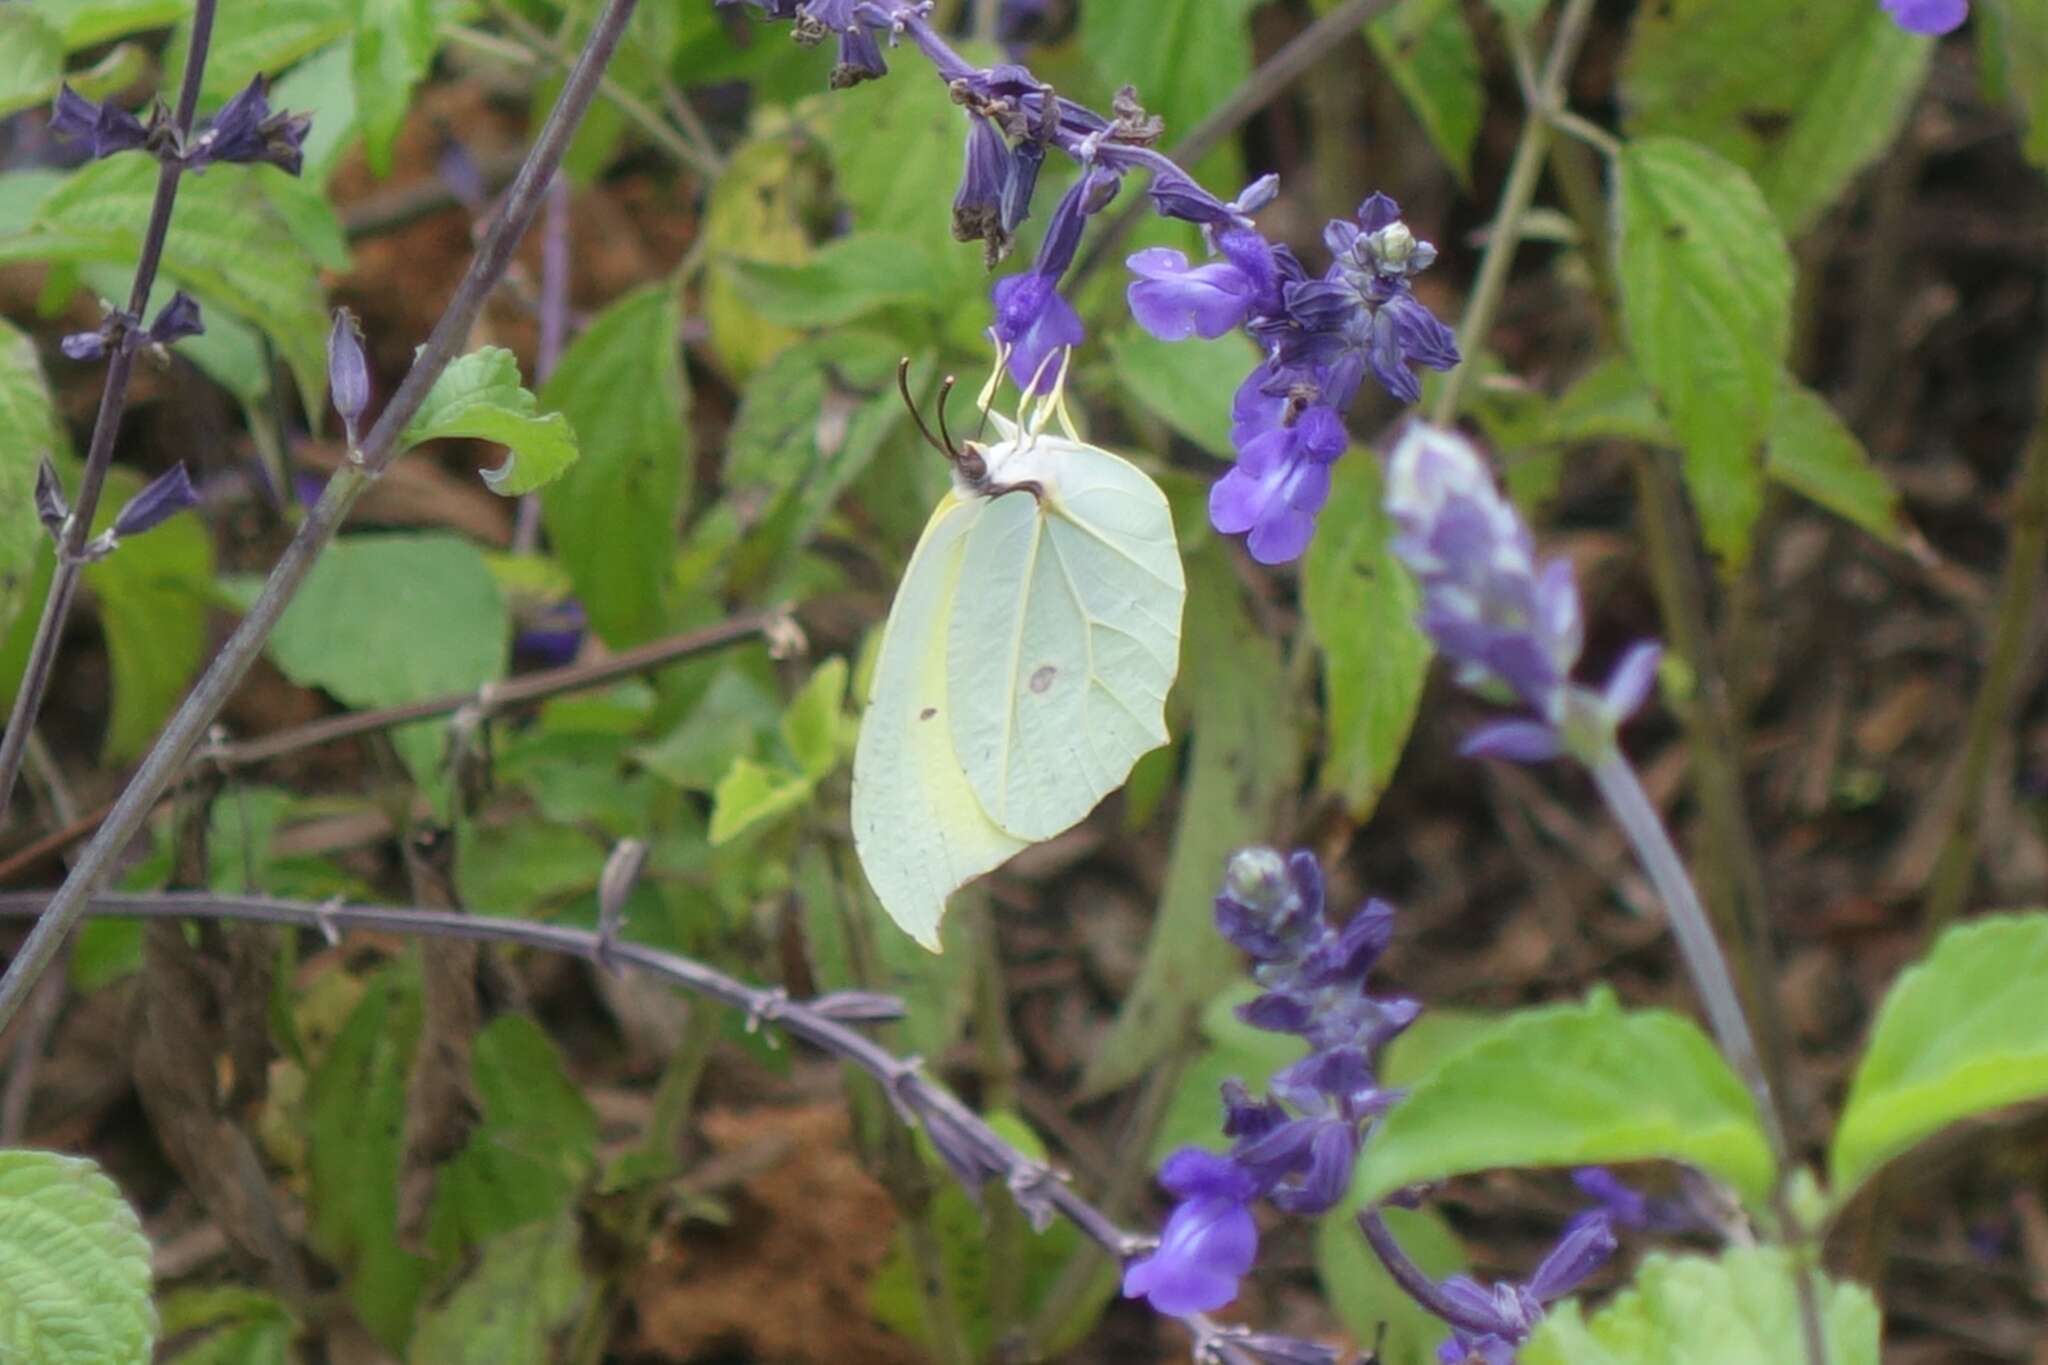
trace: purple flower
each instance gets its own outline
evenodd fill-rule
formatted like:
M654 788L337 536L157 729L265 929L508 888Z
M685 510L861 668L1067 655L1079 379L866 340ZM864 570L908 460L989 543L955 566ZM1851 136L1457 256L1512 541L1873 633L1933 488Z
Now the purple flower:
M1317 405L1304 410L1292 425L1275 426L1242 445L1238 464L1211 488L1210 519L1217 530L1227 534L1248 533L1247 548L1254 559L1265 564L1282 564L1301 556L1313 532L1316 517L1329 493L1329 466L1346 450L1349 438L1335 409Z
M838 57L828 77L828 88L845 89L886 75L888 69L874 32L864 24L855 23L840 31Z
M1551 725L1563 720L1564 687L1580 653L1583 625L1570 563L1555 559L1538 570L1528 529L1497 489L1477 450L1460 434L1416 422L1402 435L1389 459L1385 505L1398 531L1393 547L1423 589L1422 625L1439 650L1459 664L1459 681L1469 687L1505 687Z
M1607 1169L1600 1167L1586 1167L1573 1170L1571 1177L1580 1190L1594 1200L1597 1211L1604 1214L1613 1225L1658 1233L1674 1233L1706 1229L1707 1223L1683 1200L1647 1195L1624 1182Z
M1003 221L1004 194L1009 181L1010 153L1001 135L987 118L970 114L961 184L953 203L953 236L960 241L986 241L990 265L1000 260L1010 247L1010 231Z
M198 503L199 497L182 462L153 480L119 510L110 529L109 550L113 543L145 533L182 511Z
M95 159L144 146L150 135L150 128L133 115L109 102L94 102L78 94L67 84L62 84L55 101L49 125L50 131L61 139L86 139L89 155Z
M1057 365L1049 363L1058 348L1078 346L1086 334L1076 310L1058 293L1058 283L1076 255L1086 219L1106 207L1115 197L1120 183L1116 174L1091 168L1067 191L1056 208L1030 271L1000 280L994 287L995 320L991 330L999 344L1008 348L1010 375L1022 390L1042 389L1054 381Z
M1167 1222L1157 1250L1126 1265L1121 1292L1127 1297L1144 1297L1161 1313L1179 1316L1221 1308L1237 1296L1239 1282L1256 1260L1258 1230L1248 1207L1258 1190L1253 1177L1228 1158L1188 1147L1171 1155L1159 1171L1159 1182L1180 1200Z
M1903 29L1919 34L1937 36L1949 33L1959 27L1968 18L1968 0L1883 0L1883 7Z
M272 110L268 102L266 77L259 74L219 110L205 130L193 139L183 154L187 168L196 171L217 163L261 163L273 165L296 177L302 168L302 145L310 129L310 117Z
M182 338L203 334L205 330L200 307L196 300L182 290L177 290L148 328L146 335L149 342L158 345L167 345Z
M1128 306L1138 323L1160 340L1177 341L1197 336L1212 340L1243 325L1253 298L1253 283L1235 266L1223 261L1192 268L1183 252L1166 248L1151 248L1132 255L1126 264L1138 278L1127 289Z

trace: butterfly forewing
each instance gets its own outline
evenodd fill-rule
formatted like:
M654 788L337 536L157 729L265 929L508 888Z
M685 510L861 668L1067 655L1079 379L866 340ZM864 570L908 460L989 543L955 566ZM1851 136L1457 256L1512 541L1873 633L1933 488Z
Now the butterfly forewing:
M989 819L1016 838L1037 841L1067 830L1124 781L1137 757L1167 741L1162 707L1177 667L1184 584L1165 497L1139 470L1097 447L1044 438L1026 466L1011 461L1005 473L1028 471L1042 486L1042 497L1014 491L990 501L968 534L959 595L954 600L947 645L952 740L960 766Z

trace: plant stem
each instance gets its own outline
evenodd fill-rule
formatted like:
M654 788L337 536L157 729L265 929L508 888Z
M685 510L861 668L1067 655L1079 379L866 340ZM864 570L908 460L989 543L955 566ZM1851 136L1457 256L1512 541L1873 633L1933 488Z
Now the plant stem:
M330 481L272 571L256 601L165 728L0 980L0 1031L6 1028L82 913L90 893L111 873L113 864L256 659L295 594L362 491L400 452L400 437L436 381L463 346L485 302L503 276L552 179L638 1L608 0L528 157L449 304L358 452L360 466L344 465Z
M1615 821L1622 829L1664 903L1672 933L1723 1054L1750 1091L1774 1162L1773 1206L1784 1238L1802 1263L1794 1273L1808 1365L1828 1365L1812 1267L1805 1264L1808 1238L1787 1197L1786 1184L1793 1170L1793 1155L1770 1081L1709 919L1678 853L1628 760L1616 745L1587 769Z
M125 409L135 353L134 339L123 329L109 349L108 368L79 487L58 541L54 572L5 732L0 737L0 818L4 818L17 783L26 748L51 678L58 647L86 563L83 553L112 462L114 445ZM195 115L210 45L217 0L196 0L190 42L173 121L172 150L163 154L126 312L134 327L145 327L144 315L162 259L184 165L177 153L189 135ZM0 1011L0 1028L8 1016Z
M2017 475L2013 527L1985 670L1968 717L1963 755L1958 767L1953 797L1956 803L1948 835L1931 875L1926 914L1926 932L1935 935L1955 918L1966 900L1977 861L1980 809L1997 733L2010 722L2014 688L2031 628L2040 608L2044 570L2048 570L2048 366L2043 367L2039 399L2041 410Z
M1707 835L1710 900L1722 930L1740 945L1744 993L1749 1009L1761 1022L1766 1069L1774 1084L1782 1084L1784 1063L1782 1028L1773 987L1775 964L1771 941L1768 894L1742 796L1739 735L1732 704L1706 619L1705 595L1690 548L1673 458L1665 452L1638 450L1633 455L1639 506L1654 592L1669 640L1695 677L1694 694L1675 707L1686 730L1689 756Z
M1458 350L1468 361L1448 371L1438 392L1429 419L1440 427L1455 420L1469 362L1491 328L1549 148L1555 115L1562 110L1564 81L1584 39L1593 9L1593 0L1569 0L1558 21L1544 67L1532 94L1535 104L1528 110L1477 276L1457 333Z
M346 932L363 931L412 936L428 935L506 944L579 958L599 966L631 968L744 1013L750 1021L772 1026L872 1076L902 1120L943 1128L946 1142L966 1145L977 1158L1023 1198L1040 1199L1119 1261L1145 1250L1151 1240L1125 1230L1041 1163L1012 1147L975 1112L943 1086L925 1076L917 1059L903 1059L831 1013L832 996L806 1003L791 1000L781 989L755 987L683 955L589 931L498 916L476 907L476 913L389 906L345 906L267 897L182 893L101 893L80 899L80 913L98 917L219 919L317 930L331 940ZM49 919L59 892L0 893L0 917ZM1227 1339L1227 1333L1201 1314L1181 1319L1199 1341Z

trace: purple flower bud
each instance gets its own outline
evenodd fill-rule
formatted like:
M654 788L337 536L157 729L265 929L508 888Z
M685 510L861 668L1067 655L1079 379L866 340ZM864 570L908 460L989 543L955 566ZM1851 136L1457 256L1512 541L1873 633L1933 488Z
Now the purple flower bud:
M1318 405L1304 410L1292 425L1271 429L1243 445L1237 465L1211 488L1210 517L1213 527L1226 534L1248 533L1247 548L1254 559L1265 564L1282 564L1298 558L1307 547L1319 512L1329 493L1329 467L1348 447L1348 435L1335 409Z
M1563 751L1561 738L1554 726L1541 722L1522 720L1510 720L1487 724L1472 732L1459 748L1462 756L1474 758L1489 758L1528 764L1543 762L1557 757Z
M1028 137L1016 142L1010 149L1005 167L1005 175L1000 202L1000 223L1004 234L1012 234L1029 216L1036 185L1046 154L1045 144Z
M1357 1125L1347 1119L1315 1121L1303 1158L1290 1177L1268 1193L1268 1201L1283 1211L1305 1215L1318 1215L1336 1206L1347 1194L1358 1155Z
M1368 362L1374 375L1392 396L1407 404L1420 399L1421 387L1410 366L1416 364L1444 372L1458 365L1460 358L1454 333L1411 294L1402 291L1387 299L1373 312Z
M1310 1000L1282 991L1266 992L1234 1010L1237 1017L1251 1027L1274 1032L1299 1033L1306 1027L1312 1014L1313 1005Z
M181 338L203 334L205 330L199 304L188 294L179 289L161 310L147 331L148 340L157 345L167 345Z
M991 266L1010 250L1010 235L1003 223L1003 197L1009 163L1008 148L999 132L987 118L970 114L962 179L953 204L953 235L957 241L986 241Z
M1968 18L1968 0L1883 0L1883 6L1899 26L1914 33L1930 36L1944 35L1959 27Z
M1394 927L1394 911L1392 906L1376 898L1371 900L1349 920L1341 930L1323 940L1302 962L1302 975L1305 983L1319 988L1344 983L1362 984L1370 969L1391 941Z
M1236 216L1232 206L1224 204L1213 194L1173 164L1169 163L1155 168L1147 191L1157 212L1162 216L1209 226L1220 226L1233 222Z
M1166 248L1152 248L1135 253L1127 259L1127 267L1139 278L1127 287L1127 299L1132 314L1142 327L1163 341L1180 341L1196 335L1211 340L1243 325L1256 293L1253 282L1234 264L1219 261L1192 268L1183 252Z
M34 494L34 502L39 521L53 540L59 539L71 510L56 469L47 456L39 461Z
M194 138L183 156L187 168L198 172L215 163L261 163L273 165L296 177L302 168L302 145L310 127L310 117L271 110L266 93L266 78L260 74L221 108L204 131Z
M1570 1293L1602 1266L1615 1252L1617 1244L1608 1215L1600 1211L1590 1211L1576 1216L1567 1226L1558 1243L1529 1279L1529 1293L1540 1302L1547 1304Z
M1616 725L1635 713L1647 699L1655 683L1658 668L1662 655L1662 647L1658 643L1645 641L1631 646L1611 674L1602 692L1603 709Z
M864 24L854 23L840 31L838 57L828 77L828 87L835 90L844 89L885 76L888 69L874 32Z
M57 96L49 124L50 131L62 140L86 139L90 156L95 159L144 146L148 140L150 130L140 119L108 102L98 103L85 98L63 83Z
M443 183L460 203L474 215L481 215L487 204L488 192L481 171L467 149L460 141L451 138L442 146L437 162L437 172Z
M360 327L352 312L344 307L336 310L328 341L328 378L331 400L343 423L349 448L357 447L358 423L368 403L369 380Z
M154 479L120 509L111 527L113 540L119 541L145 533L182 511L197 504L199 497L182 462Z
M1252 847L1234 853L1226 865L1224 887L1215 902L1215 921L1220 934L1254 958L1269 961L1299 953L1302 936L1322 918L1323 888L1320 869L1312 855L1299 853L1289 860L1271 848Z
M80 362L96 361L106 356L109 344L107 323L99 330L66 334L59 341L59 349L67 358Z

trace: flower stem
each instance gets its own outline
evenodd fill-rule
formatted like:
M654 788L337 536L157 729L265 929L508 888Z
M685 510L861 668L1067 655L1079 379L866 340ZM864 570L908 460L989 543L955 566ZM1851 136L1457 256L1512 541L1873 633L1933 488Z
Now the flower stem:
M276 564L254 604L169 722L0 980L0 1032L8 1026L114 863L251 666L292 599L361 493L400 452L400 437L436 381L461 350L485 302L509 267L516 247L537 210L636 7L637 0L608 0L534 145L449 304L390 401L360 446L360 466L344 465L331 480Z
M947 1088L926 1076L917 1061L904 1059L815 1003L791 1000L782 990L749 985L696 959L596 932L490 914L393 906L344 906L268 897L172 892L139 894L101 893L80 898L79 916L151 919L214 919L310 929L332 938L357 931L502 943L579 958L605 969L627 967L744 1013L750 1021L775 1028L873 1076L898 1115L906 1121L944 1126L948 1141L965 1142L1012 1189L1043 1198L1053 1210L1121 1262L1147 1242L1123 1228L1037 1160L1015 1148ZM49 919L59 892L0 893L0 917ZM1220 1339L1224 1334L1202 1314L1182 1319L1198 1340Z
M1587 32L1594 0L1570 0L1559 19L1543 70L1531 95L1535 105L1528 110L1472 293L1457 331L1458 349L1467 362L1449 371L1437 393L1430 420L1441 427L1454 422L1466 375L1492 324L1548 152L1556 113L1562 110L1564 82Z
M54 572L4 735L0 735L0 818L4 818L17 782L28 742L51 678L58 647L85 564L84 550L112 461L113 449L125 409L135 350L125 332L109 347L108 368L79 487L57 548ZM194 120L208 54L217 0L196 0L190 42L173 121L172 151L161 157L154 194L127 306L127 315L140 327L161 262L184 164L174 151L185 142ZM0 1027L8 1017L0 1012Z
M1793 1157L1771 1083L1744 1013L1727 962L1688 872L1629 761L1615 745L1587 769L1609 810L1625 834L1663 903L1684 963L1722 1051L1752 1095L1775 1167L1773 1206L1782 1237L1801 1261L1794 1274L1808 1365L1828 1365L1812 1266L1804 1264L1809 1240L1787 1197L1787 1181L1793 1169Z

